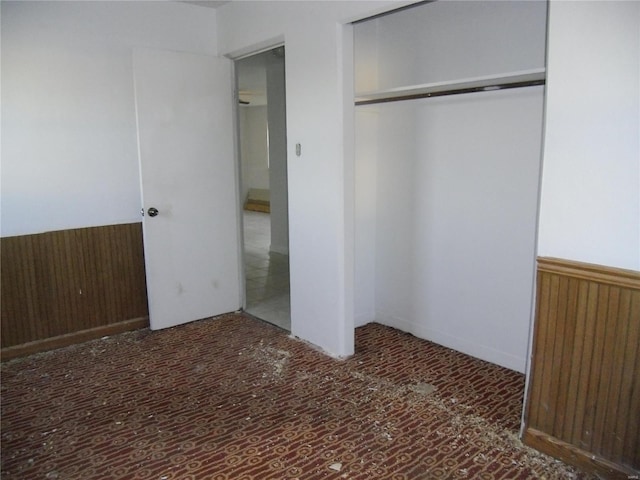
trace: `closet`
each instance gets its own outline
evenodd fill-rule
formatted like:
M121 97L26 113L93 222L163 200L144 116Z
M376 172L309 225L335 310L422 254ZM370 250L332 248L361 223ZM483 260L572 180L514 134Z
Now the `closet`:
M521 372L525 372L532 309L537 211L541 154L545 68L546 2L442 1L418 5L354 24L356 120L356 283L355 302L356 325L377 321L474 356Z

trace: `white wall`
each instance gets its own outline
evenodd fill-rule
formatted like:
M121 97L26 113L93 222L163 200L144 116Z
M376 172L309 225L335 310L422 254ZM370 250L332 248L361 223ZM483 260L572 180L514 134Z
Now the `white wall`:
M131 60L133 45L216 54L216 11L172 2L21 2L1 1L2 69L2 212L2 237L72 228L140 221L140 194Z
M246 200L249 189L270 189L269 176L267 130L267 106L244 106L239 108L241 148L240 154L242 169L242 184L241 201Z
M539 240L539 254L640 271L640 1L567 2L553 0L550 7L546 119Z
M68 228L137 221L140 209L130 51L134 45L207 53L216 53L216 10L171 2L2 2L2 236ZM348 114L351 97L348 83L349 31L340 25L408 2L246 2L230 2L217 11L219 53L235 55L285 41L287 48L287 109L291 234L292 332L337 355L352 352L353 336L349 299L355 296L351 276L356 260L350 231L354 207L349 196L351 177L348 154L354 133ZM638 158L638 2L568 2L552 1L550 13L548 92L539 253L638 269L640 220ZM294 156L294 144L302 143L302 157Z
M521 372L525 369L533 277L542 120L543 92L541 86L523 89L390 104L380 107L375 278L376 320L452 348Z
M352 168L354 159L348 154L353 144L353 125L348 116L353 101L351 84L345 84L345 67L349 68L352 48L349 29L343 30L342 23L383 11L402 2L314 2L246 2L230 2L218 9L218 44L221 53L236 56L284 41L286 50L287 119L290 240L292 333L317 345L332 354L345 355L353 352L353 280L354 251L352 246L353 200ZM295 143L302 144L302 156L295 157Z
M295 142L303 143L303 156L288 166L292 210L292 332L333 354L344 355L353 352L353 248L349 232L353 211L349 167L353 128L349 117L352 101L349 70L351 50L349 31L340 24L411 2L233 2L215 10L174 2L10 2L2 1L2 235L17 235L52 230L139 221L140 199L131 62L131 48L137 46L215 54L242 54L286 40L287 50L288 155L291 159Z

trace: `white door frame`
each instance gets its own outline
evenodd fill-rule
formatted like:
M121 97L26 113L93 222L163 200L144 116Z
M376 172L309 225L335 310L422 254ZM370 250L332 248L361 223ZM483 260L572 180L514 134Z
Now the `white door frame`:
M243 212L244 207L241 195L243 183L240 142L241 142L240 130L239 101L238 81L236 67L236 62L240 60L272 50L285 45L284 41L279 40L274 43L254 45L243 51L243 53L236 55L226 55L232 62L232 74L235 82L233 86L234 118L234 140L236 148L235 160L236 164L237 206L239 248L239 274L241 298L241 308L245 311L247 306L246 291L246 277L245 266Z

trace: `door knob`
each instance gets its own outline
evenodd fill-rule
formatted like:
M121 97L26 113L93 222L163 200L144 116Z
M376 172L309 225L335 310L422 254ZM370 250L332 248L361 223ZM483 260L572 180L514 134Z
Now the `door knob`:
M148 212L147 212L150 217L154 217L158 215L159 211L156 208L152 207L148 209Z

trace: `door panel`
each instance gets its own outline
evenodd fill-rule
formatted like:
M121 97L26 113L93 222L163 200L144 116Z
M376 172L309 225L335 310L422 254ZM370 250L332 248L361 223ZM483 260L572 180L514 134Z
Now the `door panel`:
M239 248L232 98L231 60L194 54L142 49L134 51L134 75L142 199L145 213L143 223L145 258L151 329L159 329L235 310L240 307ZM149 208L157 208L158 214L152 217L148 213Z

